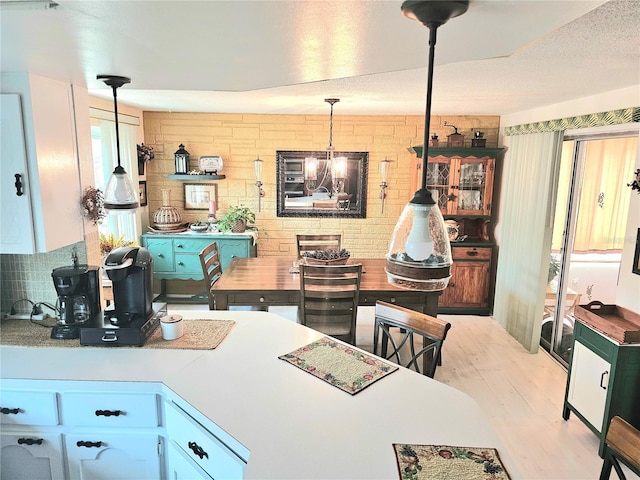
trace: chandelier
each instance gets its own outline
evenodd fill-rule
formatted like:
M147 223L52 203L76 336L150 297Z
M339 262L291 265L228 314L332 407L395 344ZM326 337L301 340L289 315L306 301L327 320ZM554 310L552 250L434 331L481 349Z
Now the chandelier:
M334 98L331 98L323 100L331 105L330 116L329 145L326 150L326 159L320 160L315 157L309 157L305 158L304 177L304 181L306 192L310 195L317 192L326 192L329 198L344 192L345 182L347 175L347 157L342 156L338 157L334 157L334 148L332 143L333 121L333 105L341 100Z

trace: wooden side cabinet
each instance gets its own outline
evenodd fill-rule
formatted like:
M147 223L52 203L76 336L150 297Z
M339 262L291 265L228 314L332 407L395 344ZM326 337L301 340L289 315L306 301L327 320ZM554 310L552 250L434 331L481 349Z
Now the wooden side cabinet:
M640 344L621 344L602 334L581 321L575 321L571 362L569 366L563 412L563 417L566 421L573 411L600 439L599 454L602 458L604 452L605 438L611 418L617 415L623 418L637 428L640 428Z
M452 254L454 262L451 268L451 278L448 286L440 297L438 312L447 313L449 309L453 310L463 308L469 311L474 310L478 313L483 313L489 308L489 282L493 247L483 247L466 246L452 248Z

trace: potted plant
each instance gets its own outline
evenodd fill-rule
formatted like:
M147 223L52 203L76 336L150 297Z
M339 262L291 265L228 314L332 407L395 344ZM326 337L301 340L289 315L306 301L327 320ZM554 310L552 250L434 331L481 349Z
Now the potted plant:
M548 274L548 283L552 283L551 282L556 276L559 272L560 268L560 263L558 259L553 255L550 255L549 269Z
M113 250L117 248L128 246L137 246L137 243L134 241L129 241L124 239L125 235L124 234L118 237L116 237L113 233L105 234L100 232L100 245L101 253L104 258Z
M223 233L227 232L238 233L244 232L248 223L255 222L255 214L248 207L242 206L231 206L225 214L217 223L218 230Z
M144 175L145 163L150 161L155 158L155 153L154 155L153 147L145 145L144 143L140 144L137 144L137 149L138 167L139 175Z

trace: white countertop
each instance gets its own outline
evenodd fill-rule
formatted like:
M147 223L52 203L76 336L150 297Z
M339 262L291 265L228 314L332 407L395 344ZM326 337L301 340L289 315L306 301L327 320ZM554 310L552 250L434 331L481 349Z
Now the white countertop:
M54 348L0 347L1 378L29 379L161 382L245 446L250 452L245 479L393 479L399 478L392 443L435 444L497 448L505 465L514 479L515 469L478 405L466 394L409 370L401 368L353 396L281 360L279 356L320 338L322 334L268 312L216 311L170 311L190 318L232 319L237 322L225 340L214 350L184 350L105 347Z

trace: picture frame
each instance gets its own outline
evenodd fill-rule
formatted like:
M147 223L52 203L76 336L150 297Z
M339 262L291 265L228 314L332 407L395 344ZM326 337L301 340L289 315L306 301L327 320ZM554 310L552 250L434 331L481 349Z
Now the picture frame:
M211 201L217 202L217 185L214 183L183 183L184 193L184 210L208 210Z
M147 191L147 182L145 181L139 181L139 198L140 206L147 206L148 204Z
M638 228L637 233L636 239L634 259L633 261L632 272L633 273L640 275L640 228Z

